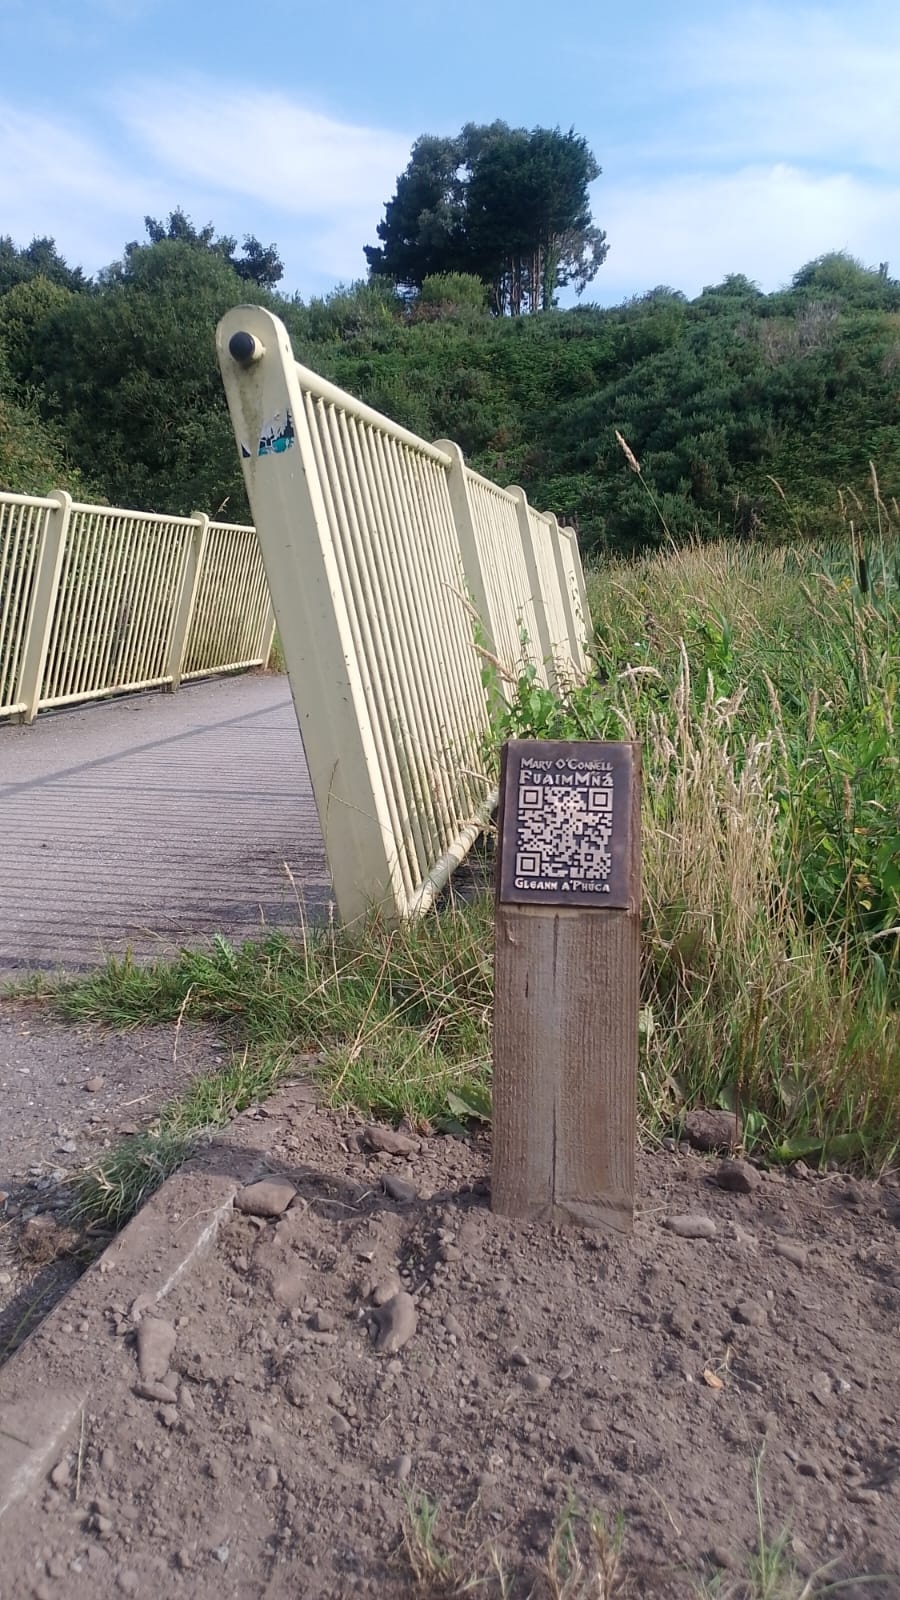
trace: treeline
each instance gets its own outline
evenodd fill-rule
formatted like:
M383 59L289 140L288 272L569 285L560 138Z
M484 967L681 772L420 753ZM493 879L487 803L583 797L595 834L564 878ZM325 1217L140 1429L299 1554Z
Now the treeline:
M50 240L24 247L0 238L0 486L31 493L60 483L118 504L183 513L197 508L241 519L249 515L214 352L214 327L225 310L248 299L267 305L285 320L299 359L427 438L454 436L473 465L502 483L522 483L532 500L577 526L584 549L627 549L673 540L825 533L838 488L863 496L874 460L884 496L900 495L900 282L838 253L803 267L785 291L767 295L737 275L691 299L661 287L610 310L586 306L515 318L491 315L486 287L475 275L432 274L414 291L401 292L382 276L307 302L278 293L281 268L276 249L247 238L243 250L175 213L166 226L148 219L148 243L128 245L122 259L90 282L61 259ZM633 471L615 438L619 431L641 470Z

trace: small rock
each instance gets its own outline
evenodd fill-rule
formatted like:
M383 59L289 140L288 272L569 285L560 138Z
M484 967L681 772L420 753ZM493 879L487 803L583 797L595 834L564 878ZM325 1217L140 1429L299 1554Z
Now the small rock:
M716 1181L719 1187L730 1192L749 1194L759 1187L761 1181L760 1172L749 1163L741 1160L728 1159L721 1163L715 1175Z
M136 1595L139 1591L139 1578L138 1573L131 1569L126 1569L119 1572L117 1579L117 1585L121 1593L129 1595Z
M339 1384L333 1379L326 1384L324 1392L327 1400L335 1409L340 1410L343 1408L344 1400L343 1394Z
M732 1113L727 1111L701 1108L687 1112L684 1122L684 1136L693 1147L706 1152L718 1152L729 1153L740 1143L741 1131L739 1119Z
M93 1527L95 1532L103 1539L108 1539L111 1535L114 1529L114 1522L109 1516L99 1513L93 1517Z
M170 1429L176 1426L179 1420L179 1413L177 1405L173 1403L162 1405L158 1414L161 1421L166 1428Z
M381 1354L393 1354L405 1346L416 1332L417 1324L416 1306L412 1296L403 1290L376 1310L377 1333L374 1348Z
M212 1551L212 1555L220 1564L225 1565L229 1562L230 1550L228 1544L223 1544Z
M599 1411L590 1411L583 1416L581 1420L581 1425L583 1430L588 1433L601 1433L605 1431L607 1425L605 1420Z
M396 1477L401 1481L405 1481L409 1478L412 1468L412 1457L408 1454L401 1454L390 1463L389 1470L392 1476Z
M54 1487L60 1489L64 1487L68 1484L70 1476L70 1468L67 1460L63 1459L55 1465L49 1475L50 1481Z
M275 1466L270 1464L264 1469L261 1479L262 1487L268 1491L272 1491L278 1487L279 1479L279 1475L278 1470Z
M372 1291L371 1297L375 1306L380 1307L400 1293L403 1288L399 1275L395 1270L391 1270L380 1279Z
M104 1081L102 1077L93 1077L85 1082L83 1087L86 1092L93 1094L101 1091L104 1085Z
M193 1567L193 1558L191 1552L185 1548L181 1548L176 1554L175 1561L179 1570L184 1571L190 1571Z
M347 1418L339 1412L333 1411L330 1416L330 1420L333 1431L340 1437L346 1436L351 1430L351 1426Z
M362 1137L370 1149L391 1154L409 1154L418 1150L418 1141L386 1125L380 1124L370 1124L364 1129Z
M448 1333L459 1339L465 1336L463 1327L456 1317L452 1313L448 1313L443 1319L443 1326Z
M524 1388L531 1393L538 1394L545 1393L550 1387L550 1378L546 1374L537 1372L528 1372L524 1379Z
M773 1245L773 1252L780 1257L790 1262L798 1268L802 1269L807 1265L808 1255L806 1247L796 1242L785 1239L777 1239Z
M317 1332L324 1333L333 1331L337 1325L337 1318L330 1312L321 1309L316 1311L310 1320L310 1327Z
M112 1472L115 1468L117 1457L114 1449L110 1446L105 1446L101 1452L100 1461L101 1469L106 1472Z
M167 1384L160 1382L138 1383L134 1389L135 1396L164 1405L175 1405L177 1401L177 1391Z
M442 1261L449 1263L459 1261L462 1257L462 1253L458 1246L450 1243L446 1243L440 1246L439 1256Z
M235 1196L234 1205L240 1211L251 1216L264 1217L276 1217L282 1215L294 1198L297 1192L293 1184L282 1178L274 1178L259 1181L244 1187Z
M59 1555L55 1555L50 1558L46 1564L48 1576L57 1579L65 1578L68 1569L67 1565L63 1557Z
M735 1321L743 1325L761 1327L766 1326L768 1321L766 1308L753 1300L745 1300L736 1305L733 1313Z
M271 1288L272 1297L277 1304L287 1307L296 1306L302 1298L307 1288L305 1275L300 1267L289 1267L272 1275Z
M802 1459L797 1462L797 1470L800 1475L817 1479L821 1476L819 1464L810 1458Z
M679 1237L690 1239L704 1239L711 1238L716 1232L716 1223L711 1217L698 1213L689 1213L681 1215L666 1217L664 1225Z
M517 1345L509 1351L508 1357L509 1365L524 1368L528 1367L530 1363L529 1357Z
M710 1563L721 1570L732 1572L736 1571L738 1564L731 1552L722 1545L716 1544L711 1546L707 1554L707 1558Z
M834 1388L830 1375L822 1370L812 1375L809 1386L811 1395L823 1406L828 1406L834 1397Z
M141 1318L137 1328L137 1344L138 1362L141 1379L146 1383L160 1382L169 1372L170 1360L175 1347L177 1335L172 1323L158 1317L146 1315Z
M386 1172L382 1177L382 1184L385 1194L390 1198L401 1203L410 1203L418 1199L418 1191L415 1185L405 1179Z

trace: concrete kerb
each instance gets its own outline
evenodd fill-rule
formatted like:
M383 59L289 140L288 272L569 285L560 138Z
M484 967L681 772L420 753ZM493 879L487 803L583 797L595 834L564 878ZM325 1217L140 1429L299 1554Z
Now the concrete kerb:
M171 1176L0 1370L0 1524L5 1513L43 1481L81 1424L92 1397L115 1371L121 1377L121 1340L108 1334L107 1308L112 1304L134 1320L162 1300L213 1243L221 1225L231 1215L235 1192L258 1172L259 1166L225 1175L203 1171L200 1163ZM80 1338L74 1333L84 1324Z

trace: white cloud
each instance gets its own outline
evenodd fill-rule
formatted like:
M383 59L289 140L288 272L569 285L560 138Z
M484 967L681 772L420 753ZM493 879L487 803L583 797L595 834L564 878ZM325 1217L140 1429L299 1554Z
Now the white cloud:
M156 161L169 170L222 190L242 194L289 214L336 219L348 210L365 210L371 232L393 190L397 176L408 160L411 139L392 132L341 122L279 93L239 91L226 85L186 79L178 83L149 83L133 87L117 101L121 118Z
M669 91L675 91L680 109L681 134L697 139L698 153L719 163L733 159L827 162L844 168L859 165L878 171L897 170L897 152L900 141L900 14L894 6L862 0L837 14L820 6L758 6L720 12L713 23L679 29L666 52Z
M35 114L0 101L0 144L4 150L0 169L0 214L4 231L23 244L36 235L54 235L67 258L93 271L121 254L127 231L135 232L135 220L153 207L160 194L155 180L128 170L71 122Z
M785 284L804 262L832 250L845 249L872 265L888 259L896 272L900 264L900 181L884 184L844 173L820 176L784 164L770 167L749 167L729 175L695 175L652 181L638 179L605 196L602 219L610 241L610 255L587 294L609 304L631 293L665 283L692 295L730 273L743 273L768 291Z
M145 213L164 217L179 204L200 224L212 218L219 231L276 240L286 266L286 287L310 293L365 274L362 244L376 241L375 228L409 153L410 139L384 131L340 122L280 95L236 95L197 81L177 87L143 84L118 98L115 108L124 124L105 134L85 131L87 125L26 111L0 101L0 226L22 244L37 234L52 234L66 258L92 273L121 256L126 239L142 236Z

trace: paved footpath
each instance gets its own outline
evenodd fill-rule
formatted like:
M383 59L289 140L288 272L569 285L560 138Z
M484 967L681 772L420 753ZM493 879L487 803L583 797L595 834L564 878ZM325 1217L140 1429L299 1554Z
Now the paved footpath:
M249 675L186 685L176 695L153 693L40 716L31 727L0 724L0 983L33 969L83 971L113 954L145 959L218 933L233 941L259 933L261 926L298 927L298 893L311 917L322 911L329 894L321 836L287 680L279 676Z

